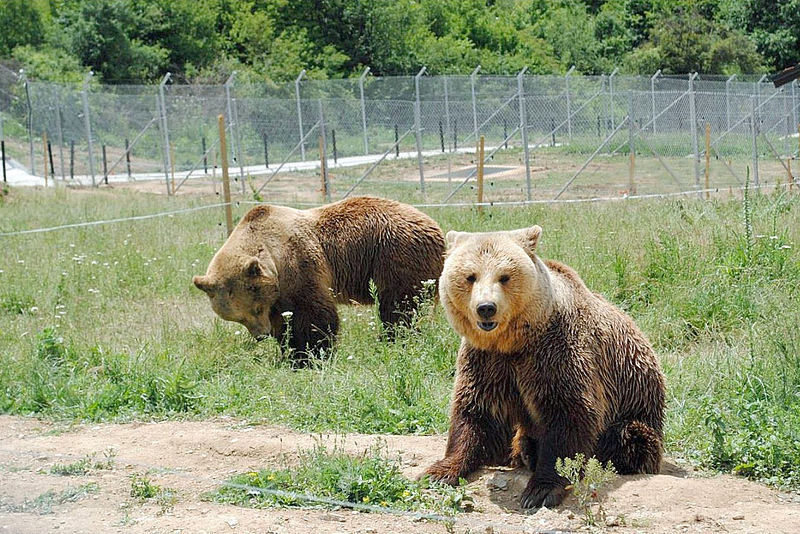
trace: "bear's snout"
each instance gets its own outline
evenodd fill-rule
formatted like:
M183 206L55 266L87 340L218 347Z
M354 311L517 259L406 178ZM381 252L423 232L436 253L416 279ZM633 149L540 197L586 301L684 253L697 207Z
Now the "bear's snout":
M478 327L487 332L493 330L497 327L498 323L491 320L497 312L497 306L495 302L489 301L480 302L476 307L476 311L481 319L478 323Z
M480 317L487 320L492 318L497 312L497 307L495 303L490 301L486 301L477 305L477 312Z

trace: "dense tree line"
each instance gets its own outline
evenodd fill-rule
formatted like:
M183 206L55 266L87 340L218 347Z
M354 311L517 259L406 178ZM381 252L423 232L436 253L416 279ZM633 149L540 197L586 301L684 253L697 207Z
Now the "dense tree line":
M483 73L513 74L526 65L532 73L564 73L572 64L583 74L607 73L617 66L622 72L649 74L660 68L665 74L697 71L708 74L742 74L772 71L800 62L800 0L398 0L1 0L0 62L24 69L37 80L78 81L90 67L105 83L150 83L169 71L181 81L218 83L236 69L241 79L283 81L293 79L303 67L314 78L341 78L360 73L368 65L376 75L413 75L423 64L431 74L467 74L480 63Z

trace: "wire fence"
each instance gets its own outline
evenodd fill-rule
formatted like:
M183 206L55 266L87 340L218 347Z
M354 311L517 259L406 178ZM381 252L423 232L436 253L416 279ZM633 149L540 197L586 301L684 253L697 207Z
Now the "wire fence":
M58 84L31 80L0 67L0 134L9 164L55 180L97 185L111 181L163 180L168 195L187 184L217 176L217 115L226 116L231 174L239 183L238 191L246 195L248 182L254 194L285 202L318 200L320 158L334 170L325 201L355 193L373 193L415 203L454 203L474 200L469 184L475 175L465 169L474 162L474 147L480 135L485 137L489 152L486 162L494 166L485 197L490 201L524 201L633 193L656 194L741 186L749 167L756 187L763 181L794 181L790 164L798 158L800 97L797 80L776 90L766 79L704 76L618 76L539 75L483 76L428 76L372 77L366 70L360 78L339 80L310 80L302 72L294 82L283 84L242 84L233 75L223 85L177 85L167 75L158 86L98 85L88 75L82 84ZM375 170L376 162L405 157L415 161L388 173Z

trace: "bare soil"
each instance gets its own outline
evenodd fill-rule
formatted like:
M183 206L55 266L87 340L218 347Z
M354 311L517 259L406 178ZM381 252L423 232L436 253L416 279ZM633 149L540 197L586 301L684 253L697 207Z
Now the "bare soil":
M188 533L356 533L409 532L442 533L568 532L597 531L621 533L712 532L749 532L800 533L800 498L733 476L705 477L665 461L660 475L619 477L604 499L608 524L591 529L582 523L582 515L572 496L557 510L521 511L516 501L530 474L526 470L484 469L472 478L468 488L474 499L474 510L459 514L453 525L385 513L365 513L342 509L252 509L208 502L201 497L233 474L268 467L283 467L297 458L298 452L320 443L337 446L351 453L361 453L382 439L389 455L401 455L404 473L412 478L443 454L444 436L312 435L225 418L208 421L68 425L20 417L0 416L0 532L22 533L59 532ZM131 496L131 474L146 474L156 485L177 491L174 504L139 500ZM112 449L115 453L113 469L94 469L84 476L57 476L49 473L54 464L65 465L94 454L94 460L104 460L103 452ZM89 484L89 490L65 499L71 490Z

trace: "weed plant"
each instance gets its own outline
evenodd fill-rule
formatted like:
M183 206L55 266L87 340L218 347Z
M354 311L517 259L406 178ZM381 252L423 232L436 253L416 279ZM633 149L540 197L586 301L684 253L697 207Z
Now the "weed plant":
M341 333L331 357L304 370L293 370L274 339L256 344L241 325L220 320L212 312L204 295L192 286L191 275L202 273L225 238L222 209L218 208L153 219L0 238L0 412L67 420L102 421L203 417L225 414L257 422L281 423L306 431L349 431L396 434L445 432L458 338L447 323L440 305L426 300L411 329L400 329L391 343L385 340L373 307L341 306ZM486 207L482 215L469 208L439 208L426 210L446 230L498 230L541 224L544 230L539 253L574 267L590 287L627 311L650 338L663 363L668 385L666 455L712 469L731 471L777 485L800 488L800 294L800 205L795 192L770 194L750 193L746 203L740 198L705 201L693 199L518 207ZM1 205L0 232L181 209L206 204L208 200L188 195L169 199L123 191L11 190ZM235 217L241 217L248 206L236 206Z
M227 484L205 497L209 500L259 508L281 506L330 506L319 499L366 505L405 511L419 511L439 514L452 515L461 510L469 500L464 486L454 487L432 483L426 478L419 481L408 480L400 471L400 459L392 460L386 458L384 447L378 442L360 455L353 456L345 454L336 446L331 450L319 444L312 450L301 453L297 467L282 469L266 469L259 471L252 471L232 477Z

